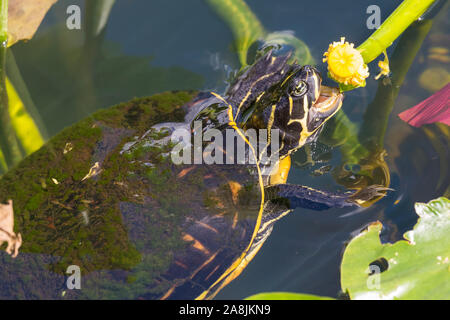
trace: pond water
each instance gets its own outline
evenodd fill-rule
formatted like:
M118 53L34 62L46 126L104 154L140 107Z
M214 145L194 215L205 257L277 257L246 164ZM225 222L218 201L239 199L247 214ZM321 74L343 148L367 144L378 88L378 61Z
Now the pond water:
M84 45L84 30L68 30L66 26L66 10L69 5L78 4L83 10L85 2L73 0L60 0L52 7L33 40L12 46L12 53L49 139L66 127L75 123L98 110L130 99L165 91L186 89L224 91L230 71L239 69L239 60L233 49L233 36L224 22L201 0L180 1L154 0L117 0L112 8L104 34L88 45ZM385 241L395 241L402 238L403 233L412 228L417 220L413 207L416 201L426 202L449 192L450 174L448 170L449 156L448 130L433 124L420 128L414 128L399 120L397 115L402 111L417 104L431 95L434 91L423 86L423 73L430 68L438 68L450 72L449 64L431 59L429 52L432 47L448 47L449 33L448 3L434 18L433 25L415 57L396 98L388 120L384 138L385 162L389 168L392 191L371 207L364 209L332 209L321 212L303 209L297 209L277 223L271 235L258 254L240 276L218 294L216 299L241 299L256 293L268 291L289 291L337 297L340 291L339 268L345 243L372 222L381 221L384 226L381 238ZM328 48L328 44L344 36L350 41L359 44L373 32L366 27L367 7L374 4L380 7L383 21L402 1L350 0L332 1L246 0L267 31L291 30L308 45L316 61L320 61L322 53ZM340 147L330 148L318 143L312 151L317 163L302 165L306 155L301 151L296 154L288 182L331 190L340 187L331 174L341 163ZM343 110L350 120L360 127L364 122L364 112L376 96L378 85L371 74L366 87L357 89L346 94ZM315 170L327 165L332 169L320 175L314 174ZM369 120L375 122L387 117L375 112ZM317 67L326 75L325 65L320 63ZM396 42L387 51L391 55L396 46ZM374 61L369 67L373 70L378 70Z

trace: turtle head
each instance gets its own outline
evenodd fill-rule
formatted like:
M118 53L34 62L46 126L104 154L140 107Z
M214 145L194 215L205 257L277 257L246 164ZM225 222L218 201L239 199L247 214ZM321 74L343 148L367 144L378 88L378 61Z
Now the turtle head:
M230 91L236 121L245 129L254 128L272 130L279 130L279 135L282 148L280 152L281 158L315 138L323 124L339 110L342 104L343 96L338 89L322 85L322 78L318 70L309 65L301 66L295 63L291 64L287 63L290 56L273 57L270 52L255 63L235 84Z
M268 125L272 122L271 129L279 129L286 148L290 150L299 148L315 137L324 123L328 120L342 107L343 95L338 88L334 88L322 85L322 78L318 70L311 66L307 65L305 66L293 65L290 74L286 76L284 80L272 88L274 92L269 94L272 103L266 106L262 106L263 118Z

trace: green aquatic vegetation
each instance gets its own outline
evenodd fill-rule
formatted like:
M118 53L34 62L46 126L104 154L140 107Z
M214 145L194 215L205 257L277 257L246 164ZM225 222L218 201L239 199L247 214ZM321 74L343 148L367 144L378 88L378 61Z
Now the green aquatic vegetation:
M259 293L245 298L245 300L334 300L333 298L327 297L308 294L297 293L285 292L269 292L265 293Z
M440 197L427 203L415 203L415 210L419 217L417 223L412 230L405 233L405 240L401 240L394 243L381 243L379 236L382 229L382 225L379 221L372 224L365 230L351 240L344 251L341 267L341 282L342 290L352 299L448 299L450 291L450 200L444 197ZM333 298L298 293L280 292L268 292L256 294L246 298L250 300L328 300Z
M8 36L7 32L8 30L8 0L0 0L0 145L1 155L0 157L1 167L9 167L14 165L20 161L22 155L18 141L14 131L9 112L8 95L6 89L6 74L5 67Z
M86 3L85 16L86 39L85 40L86 46L98 44L99 38L104 32L106 26L113 6L114 6L115 0L100 0Z
M383 23L367 40L358 47L359 52L360 51L365 63L369 63L370 62L380 55L415 21L436 1L434 0L404 0L398 7Z
M418 221L413 230L409 231L404 235L405 239L392 244L388 243L382 244L379 237L382 226L379 222L371 224L367 229L350 241L345 250L341 266L341 285L343 290L348 292L351 299L448 299L450 291L450 201L446 198L442 197L427 203L415 203L415 210L419 217Z
M264 35L265 31L261 23L256 16L250 9L244 1L240 0L229 0L225 1L219 0L205 0L228 25L233 33L236 43L236 48L242 66L247 66L247 54L248 50L253 43Z
M246 66L250 63L248 57L249 50L254 43L259 40L263 41L265 46L272 46L287 45L292 46L295 50L294 54L295 58L303 64L313 64L314 60L307 45L301 40L297 38L292 34L288 32L276 32L268 33L264 28L262 24L256 16L247 5L244 0L205 0L210 6L223 20L227 24L231 30L235 39L235 47L242 67Z

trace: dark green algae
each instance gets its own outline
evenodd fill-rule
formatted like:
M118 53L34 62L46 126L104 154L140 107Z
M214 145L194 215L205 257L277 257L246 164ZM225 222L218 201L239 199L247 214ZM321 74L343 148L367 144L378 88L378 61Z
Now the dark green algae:
M158 294L167 289L170 283L156 280L170 265L174 251L183 249L186 244L181 238L181 230L171 230L180 226L183 209L191 200L188 195L181 200L172 195L187 194L182 184L176 182L168 158L163 156L171 146L157 147L136 147L129 154L120 155L123 145L146 132L152 125L163 122L182 121L185 113L182 106L195 96L196 92L167 92L150 97L138 98L98 112L86 119L62 131L40 149L26 158L15 168L0 178L0 201L14 199L15 233L22 233L23 243L18 257L14 260L2 252L0 256L0 298L128 298L137 298L141 295ZM78 265L82 272L82 290L65 290L65 271L69 265ZM100 162L102 171L96 176L82 181L96 161ZM188 185L201 188L202 181L200 172L189 177ZM152 167L143 166L139 160L148 161L156 165ZM123 203L131 213L124 215L120 207ZM69 142L72 148L70 152L63 152ZM140 217L133 217L133 210L141 213ZM153 210L142 210L149 206Z

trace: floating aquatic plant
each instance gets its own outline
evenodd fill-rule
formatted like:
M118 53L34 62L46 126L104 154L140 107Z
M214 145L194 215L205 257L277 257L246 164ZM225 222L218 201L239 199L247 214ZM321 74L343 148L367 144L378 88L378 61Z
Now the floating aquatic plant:
M344 251L341 266L341 287L351 300L366 299L374 300L411 299L449 299L449 270L450 261L449 251L450 239L449 235L450 225L450 201L444 196L426 203L416 203L414 208L419 218L413 229L404 234L405 239L392 243L381 244L380 233L383 226L380 222L371 223L365 230L351 240ZM299 293L281 292L265 292L248 297L249 300L327 300L332 298Z
M426 203L416 203L414 207L419 219L413 229L404 234L405 239L392 243L382 243L379 236L383 225L379 222L369 225L367 229L351 240L344 252L341 267L341 285L343 290L348 292L351 299L448 299L450 292L449 282L450 278L450 238L449 234L450 226L450 201L444 196Z

